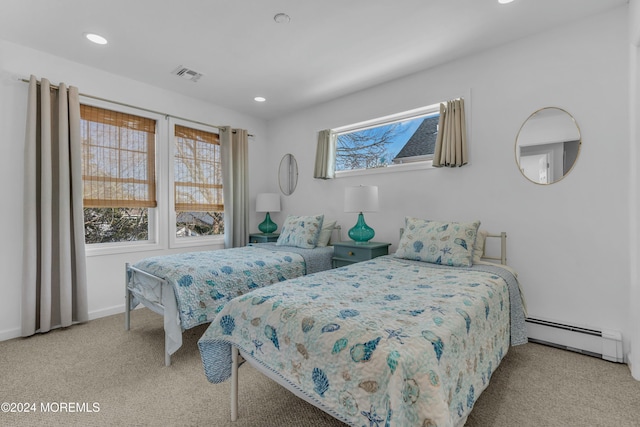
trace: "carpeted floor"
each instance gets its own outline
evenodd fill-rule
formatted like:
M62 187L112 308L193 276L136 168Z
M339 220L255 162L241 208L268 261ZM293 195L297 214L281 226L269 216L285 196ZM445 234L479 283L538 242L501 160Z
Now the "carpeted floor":
M162 318L147 309L133 311L131 332L124 331L124 315L115 315L39 336L0 342L0 402L14 402L13 409L27 408L36 412L18 413L0 411L0 426L109 426L122 425L143 426L152 425L175 426L296 426L343 426L340 422L296 397L246 364L240 368L240 398L239 419L235 424L229 421L229 384L210 385L204 376L196 343L206 328L202 326L185 332L183 346L173 357L171 367L164 367ZM535 344L528 344L511 349L492 378L489 386L480 397L467 422L467 426L513 427L546 426L640 426L640 383L632 378L627 366ZM62 410L71 401L70 409L90 408L93 412Z

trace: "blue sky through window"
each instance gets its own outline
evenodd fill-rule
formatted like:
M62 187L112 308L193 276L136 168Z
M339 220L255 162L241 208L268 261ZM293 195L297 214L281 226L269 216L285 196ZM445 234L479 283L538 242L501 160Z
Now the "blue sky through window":
M391 163L391 161L400 151L415 132L420 125L424 119L424 117L419 118L411 120L401 123L401 127L402 131L392 138L392 143L388 147L389 158L386 164Z
M362 129L343 133L338 135L338 158L336 164L336 171L368 168L389 165L406 144L426 118L435 116L430 113L429 115ZM386 141L383 148L370 149L366 147L382 140Z

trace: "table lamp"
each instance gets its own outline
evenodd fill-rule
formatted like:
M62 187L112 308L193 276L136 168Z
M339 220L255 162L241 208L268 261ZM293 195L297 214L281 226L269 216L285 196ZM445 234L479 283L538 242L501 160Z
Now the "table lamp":
M270 219L270 212L280 212L281 208L280 201L280 195L277 193L261 193L257 195L256 204L256 212L266 212L265 220L257 226L262 233L271 234L276 231L278 226Z
M374 212L378 211L378 186L356 186L354 187L346 187L344 195L344 208L345 212L358 212L358 220L354 227L348 231L348 236L357 244L365 244L374 237L375 231L365 223L363 212Z

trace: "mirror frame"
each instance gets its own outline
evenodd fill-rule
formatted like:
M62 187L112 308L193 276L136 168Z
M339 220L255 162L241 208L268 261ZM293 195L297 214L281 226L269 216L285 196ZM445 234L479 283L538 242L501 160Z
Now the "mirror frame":
M526 180L538 185L551 185L559 182L562 180L572 172L580 156L582 144L582 134L579 126L573 115L564 109L559 107L544 107L535 111L527 117L527 118L522 124L516 136L514 147L514 152L516 165L519 171ZM522 132L529 120L545 110L557 110L567 115L575 126L578 133L577 145L578 145L575 158L572 164L566 172L560 177L551 182L545 183L538 182L533 180L524 173L521 167L520 159L518 153L519 144L518 142Z
M281 159L278 172L278 179L279 187L282 193L287 196L293 194L297 186L298 178L298 167L296 158L291 153L287 153Z

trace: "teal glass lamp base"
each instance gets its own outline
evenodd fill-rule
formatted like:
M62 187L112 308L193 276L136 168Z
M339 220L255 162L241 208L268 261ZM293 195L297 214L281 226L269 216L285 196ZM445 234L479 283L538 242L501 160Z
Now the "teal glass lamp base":
M275 232L276 231L278 226L271 220L269 212L267 212L264 221L258 225L258 229L263 233L267 234L271 234Z
M348 236L357 244L365 244L375 236L375 232L372 228L367 225L362 212L359 213L357 222L355 226L348 231Z

